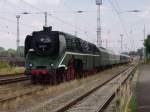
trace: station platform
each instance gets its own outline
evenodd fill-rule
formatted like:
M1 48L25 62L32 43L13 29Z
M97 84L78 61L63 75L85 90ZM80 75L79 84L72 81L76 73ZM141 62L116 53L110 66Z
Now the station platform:
M137 112L150 112L150 64L148 65L141 65L139 75L139 80L137 84L137 94L136 92L137 98Z

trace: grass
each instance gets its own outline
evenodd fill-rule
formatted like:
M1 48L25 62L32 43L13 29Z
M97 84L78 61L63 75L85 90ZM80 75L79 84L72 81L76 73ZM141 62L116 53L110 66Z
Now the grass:
M10 66L8 62L3 60L0 60L0 69L5 68L9 68Z
M10 65L8 61L0 60L0 75L9 74L23 73L24 71L24 67L15 67Z
M150 64L150 59L147 59L146 62L146 64Z
M24 67L8 67L6 68L1 68L0 71L0 75L8 74L12 74L23 73L24 71Z
M141 60L140 63L143 64L150 64L150 59L143 59L145 60Z
M133 95L129 103L129 112L136 112L137 104L136 97L134 96Z
M136 97L137 99L136 94L138 87L139 83L138 79L139 75L139 68L138 66L136 73L135 71L135 75L132 83L133 85L132 91L133 93L128 106L129 111L127 112L136 112L137 108L137 101Z

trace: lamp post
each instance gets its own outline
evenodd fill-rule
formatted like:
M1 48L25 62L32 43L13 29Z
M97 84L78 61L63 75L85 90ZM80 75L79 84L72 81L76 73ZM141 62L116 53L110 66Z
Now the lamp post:
M133 13L131 12L136 13L142 12L144 11L140 10L134 9L136 10L128 10L120 12L121 13L126 13L130 12Z
M97 10L97 45L98 47L102 46L101 35L101 27L100 14L100 7L102 4L102 0L96 0Z
M123 34L120 34L121 40L121 52L123 52Z
M45 27L47 27L47 12L44 12L45 18Z
M134 9L136 10L129 10L121 12L119 13L129 13L127 12L133 13L137 13L144 12L144 10L140 10ZM144 23L143 34L143 42L145 40L146 30L145 25ZM145 47L143 45L143 59L145 59Z
M145 40L146 32L145 23L144 25L143 32L143 42L144 44ZM143 45L143 59L145 63L145 61L146 52L145 48L143 43Z
M144 43L145 38L146 34L146 28L144 23L143 34L143 43ZM131 12L138 13L143 12L143 10L132 10L127 12ZM146 51L145 53L145 48L143 44L143 61L144 60L145 62L145 55Z
M19 49L20 41L20 36L19 27L19 23L20 15L18 15L16 16L17 20L17 33L16 46L16 51L18 49L19 51L18 47Z

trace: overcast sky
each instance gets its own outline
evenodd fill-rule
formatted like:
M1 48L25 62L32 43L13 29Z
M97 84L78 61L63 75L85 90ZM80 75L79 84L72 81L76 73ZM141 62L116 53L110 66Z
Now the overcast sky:
M44 16L43 12L46 11L49 13L48 20L48 25L50 25L54 28L52 29L62 31L73 34L76 32L79 37L83 39L91 42L96 44L96 26L97 14L96 9L95 0L0 0L0 46L1 46L7 49L10 48L16 49L16 15L19 14L21 15L20 22L20 41L21 39L20 45L24 45L25 36L32 33L35 29L36 31L41 30L44 23ZM102 34L103 46L106 47L106 39L108 42L108 47L116 51L120 51L120 34L123 34L123 50L125 51L134 50L142 47L143 38L144 32L143 34L144 25L145 23L146 30L146 34L150 34L149 28L150 20L149 22L150 16L150 0L103 0L103 3L101 7L101 16ZM140 10L141 12L136 13L128 12L132 10ZM23 12L27 12L32 13L27 15L22 15ZM86 11L82 13L75 13L80 10Z

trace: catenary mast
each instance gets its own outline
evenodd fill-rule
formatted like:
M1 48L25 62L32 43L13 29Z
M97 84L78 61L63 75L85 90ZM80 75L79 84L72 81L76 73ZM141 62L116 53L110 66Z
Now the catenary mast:
M101 25L100 12L100 5L102 5L102 0L96 0L97 10L97 45L98 47L102 46L101 35Z

